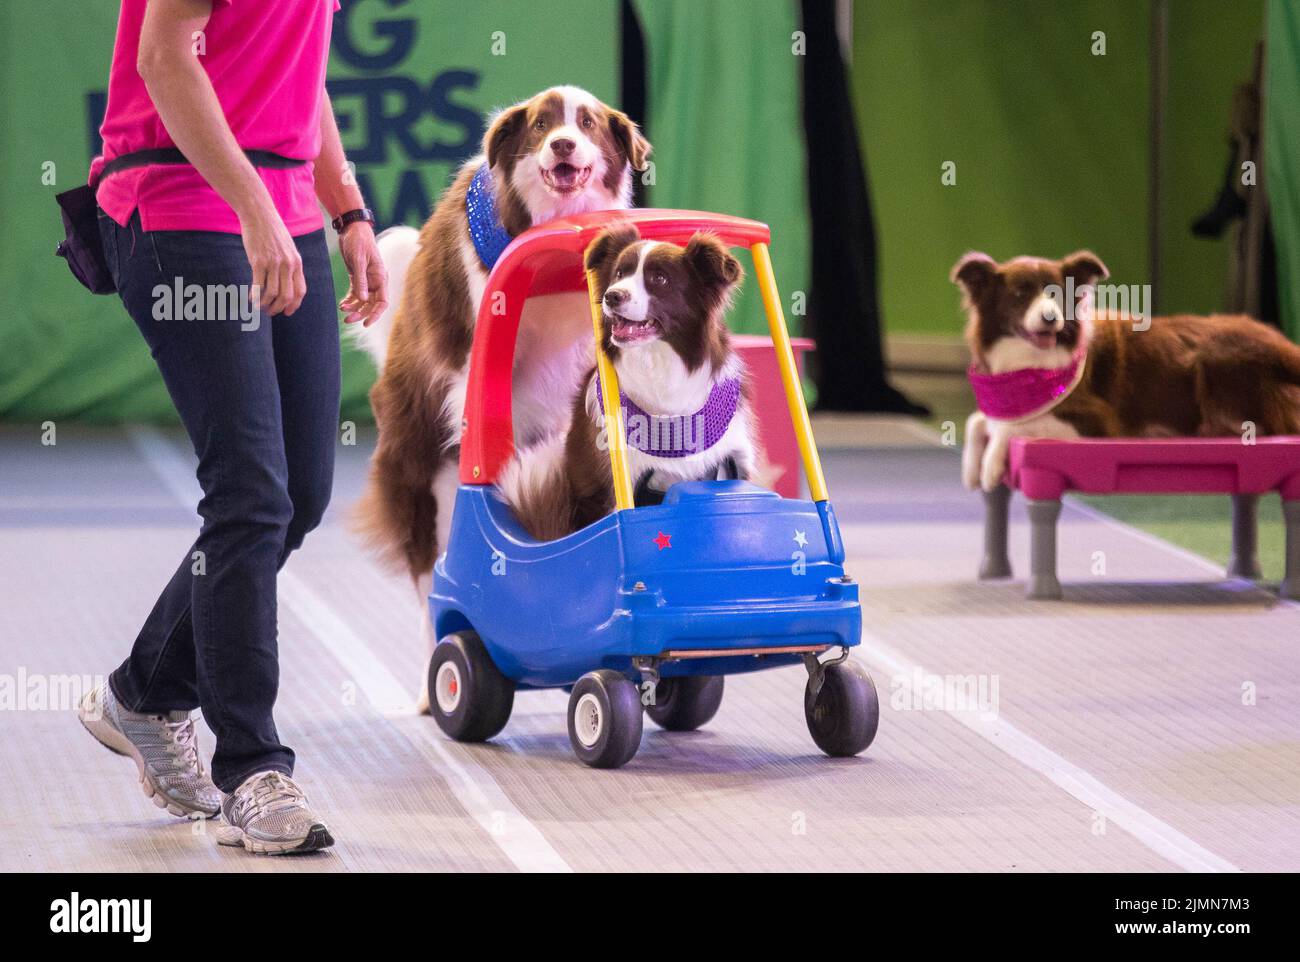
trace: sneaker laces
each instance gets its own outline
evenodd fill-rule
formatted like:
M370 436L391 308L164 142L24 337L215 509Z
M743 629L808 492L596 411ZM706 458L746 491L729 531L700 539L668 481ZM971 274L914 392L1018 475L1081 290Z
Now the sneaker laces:
M188 717L180 721L169 721L164 718L162 723L169 734L169 739L175 748L175 755L179 767L186 770L195 769L202 775L202 764L198 756L196 730L192 718Z
M278 772L269 772L258 777L247 793L243 794L237 801L241 819L251 810L253 816L258 817L287 808L306 808L305 793L289 778Z

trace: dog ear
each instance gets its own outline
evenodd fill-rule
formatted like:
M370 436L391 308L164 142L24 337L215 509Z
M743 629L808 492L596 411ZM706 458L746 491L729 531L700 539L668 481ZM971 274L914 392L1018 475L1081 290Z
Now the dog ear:
M986 253L971 251L962 256L952 269L950 279L962 288L969 298L974 299L980 296L997 272L998 268L997 263Z
M586 270L595 272L602 277L602 284L609 268L623 250L640 239L640 234L635 224L628 222L614 224L602 230L588 246L584 255L584 263Z
M715 235L705 232L696 232L691 238L684 250L684 258L700 278L713 285L724 288L731 288L740 281L743 273L740 262L732 255L730 251Z
M489 126L484 138L484 150L489 168L496 168L501 161L518 153L519 148L526 125L528 103L521 103L502 111L495 116Z
M645 138L636 124L623 112L611 109L609 113L609 128L621 151L633 170L644 170L648 159L653 147Z
M1067 277L1073 277L1077 286L1089 285L1098 280L1109 278L1109 271L1101 260L1090 251L1082 250L1068 255L1062 262L1062 272Z

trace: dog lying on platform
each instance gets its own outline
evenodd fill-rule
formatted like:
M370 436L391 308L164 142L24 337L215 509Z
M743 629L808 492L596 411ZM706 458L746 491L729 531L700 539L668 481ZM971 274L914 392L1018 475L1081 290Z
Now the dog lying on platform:
M1004 480L1010 439L1015 436L1066 439L1081 437L1205 437L1241 435L1252 427L1257 435L1300 434L1300 348L1275 329L1243 315L1181 315L1153 318L1146 324L1108 313L1094 315L1095 283L1109 276L1103 261L1089 251L1079 251L1059 261L1024 256L999 264L984 253L967 253L953 268L951 279L962 289L968 317L966 338L971 354L970 378L979 408L967 421L962 473L965 486L992 491Z

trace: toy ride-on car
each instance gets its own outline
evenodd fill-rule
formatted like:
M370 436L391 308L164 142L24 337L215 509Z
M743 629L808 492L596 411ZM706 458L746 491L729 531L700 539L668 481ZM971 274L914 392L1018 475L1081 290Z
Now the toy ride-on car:
M812 435L768 252L769 228L759 222L699 212L646 209L588 214L553 221L519 235L503 253L488 278L476 327L465 401L459 484L447 548L436 565L429 605L437 642L429 668L430 710L445 733L461 742L489 740L507 724L517 689L569 688L568 730L575 755L593 767L618 767L633 758L641 740L643 712L666 730L692 730L706 723L720 707L724 675L803 662L808 672L804 701L807 724L816 745L831 756L853 756L868 747L878 727L878 700L871 678L848 654L860 642L861 616L857 585L843 571L845 553ZM751 249L811 500L785 498L741 480L681 482L670 488L659 505L634 507L616 373L600 348L601 316L593 279L583 273L583 251L614 220L635 222L643 238L685 244L697 230L711 231L726 243ZM492 485L512 455L511 375L522 304L528 296L586 289L589 293L616 497L614 513L557 541L539 542L528 536Z

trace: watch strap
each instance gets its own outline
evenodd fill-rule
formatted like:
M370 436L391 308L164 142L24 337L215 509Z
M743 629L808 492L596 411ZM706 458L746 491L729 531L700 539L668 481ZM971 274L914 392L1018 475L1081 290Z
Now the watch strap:
M353 223L364 221L372 224L376 223L373 211L368 208L360 208L345 212L334 218L331 223L336 232L342 232L344 228Z

